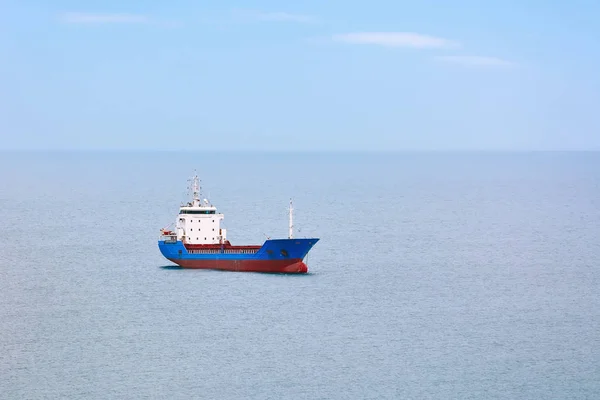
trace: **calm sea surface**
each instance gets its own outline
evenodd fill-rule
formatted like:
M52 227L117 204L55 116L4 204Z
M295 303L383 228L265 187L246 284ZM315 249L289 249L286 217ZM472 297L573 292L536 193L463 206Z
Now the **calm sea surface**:
M195 398L218 399L600 399L600 153L205 154L201 153L0 153L0 219L4 233L0 242L0 399L186 399ZM174 222L179 204L187 198L186 181L197 168L205 193L223 214L232 244L262 243L265 237L286 237L288 198L294 198L297 235L322 238L308 256L309 275L295 276L174 269L160 254L156 244L160 228Z

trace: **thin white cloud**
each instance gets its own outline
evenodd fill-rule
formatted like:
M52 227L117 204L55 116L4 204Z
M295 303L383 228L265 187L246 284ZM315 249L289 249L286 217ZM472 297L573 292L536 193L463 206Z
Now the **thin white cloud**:
M333 36L333 40L336 41L354 44L361 44L376 45L390 47L403 47L418 48L422 49L427 48L452 48L459 47L460 43L448 39L432 36L410 32L359 32L353 33L338 34Z
M435 59L445 62L457 64L465 66L474 67L512 67L516 65L513 62L499 58L494 57L478 56L440 56Z
M112 23L131 24L147 23L151 21L146 15L128 14L94 13L66 12L60 15L60 18L62 22L74 24L108 24Z
M250 10L234 10L234 14L241 17L248 19L260 21L286 22L305 23L313 23L317 22L317 18L313 16L309 15L299 14L284 12L270 12Z
M264 13L259 16L259 19L270 21L287 21L305 23L309 23L317 21L313 16L308 15L294 14L283 12L272 12L270 13Z

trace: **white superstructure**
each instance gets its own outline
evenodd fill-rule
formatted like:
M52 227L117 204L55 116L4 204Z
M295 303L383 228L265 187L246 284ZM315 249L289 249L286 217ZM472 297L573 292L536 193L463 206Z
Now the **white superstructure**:
M216 207L209 203L207 199L200 201L201 197L199 181L197 175L193 176L192 189L193 193L192 202L181 206L176 223L176 231L177 239L189 244L217 244L224 243L226 239L226 230L221 228L221 222L224 218L223 214L217 213Z

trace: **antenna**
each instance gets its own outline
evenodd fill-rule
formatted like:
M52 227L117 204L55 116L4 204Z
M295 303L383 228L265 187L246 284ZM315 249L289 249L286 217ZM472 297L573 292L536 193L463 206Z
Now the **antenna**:
M289 217L289 239L292 239L293 237L293 212L292 199L290 198Z

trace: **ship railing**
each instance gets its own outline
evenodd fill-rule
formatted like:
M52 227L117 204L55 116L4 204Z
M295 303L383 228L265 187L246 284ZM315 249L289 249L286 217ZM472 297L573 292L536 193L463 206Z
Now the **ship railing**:
M222 249L224 250L218 249L203 249L201 250L188 250L188 254L256 254L258 251L258 249Z
M177 241L177 236L176 234L173 234L169 235L162 235L160 236L160 240L165 242L166 243L176 243Z

